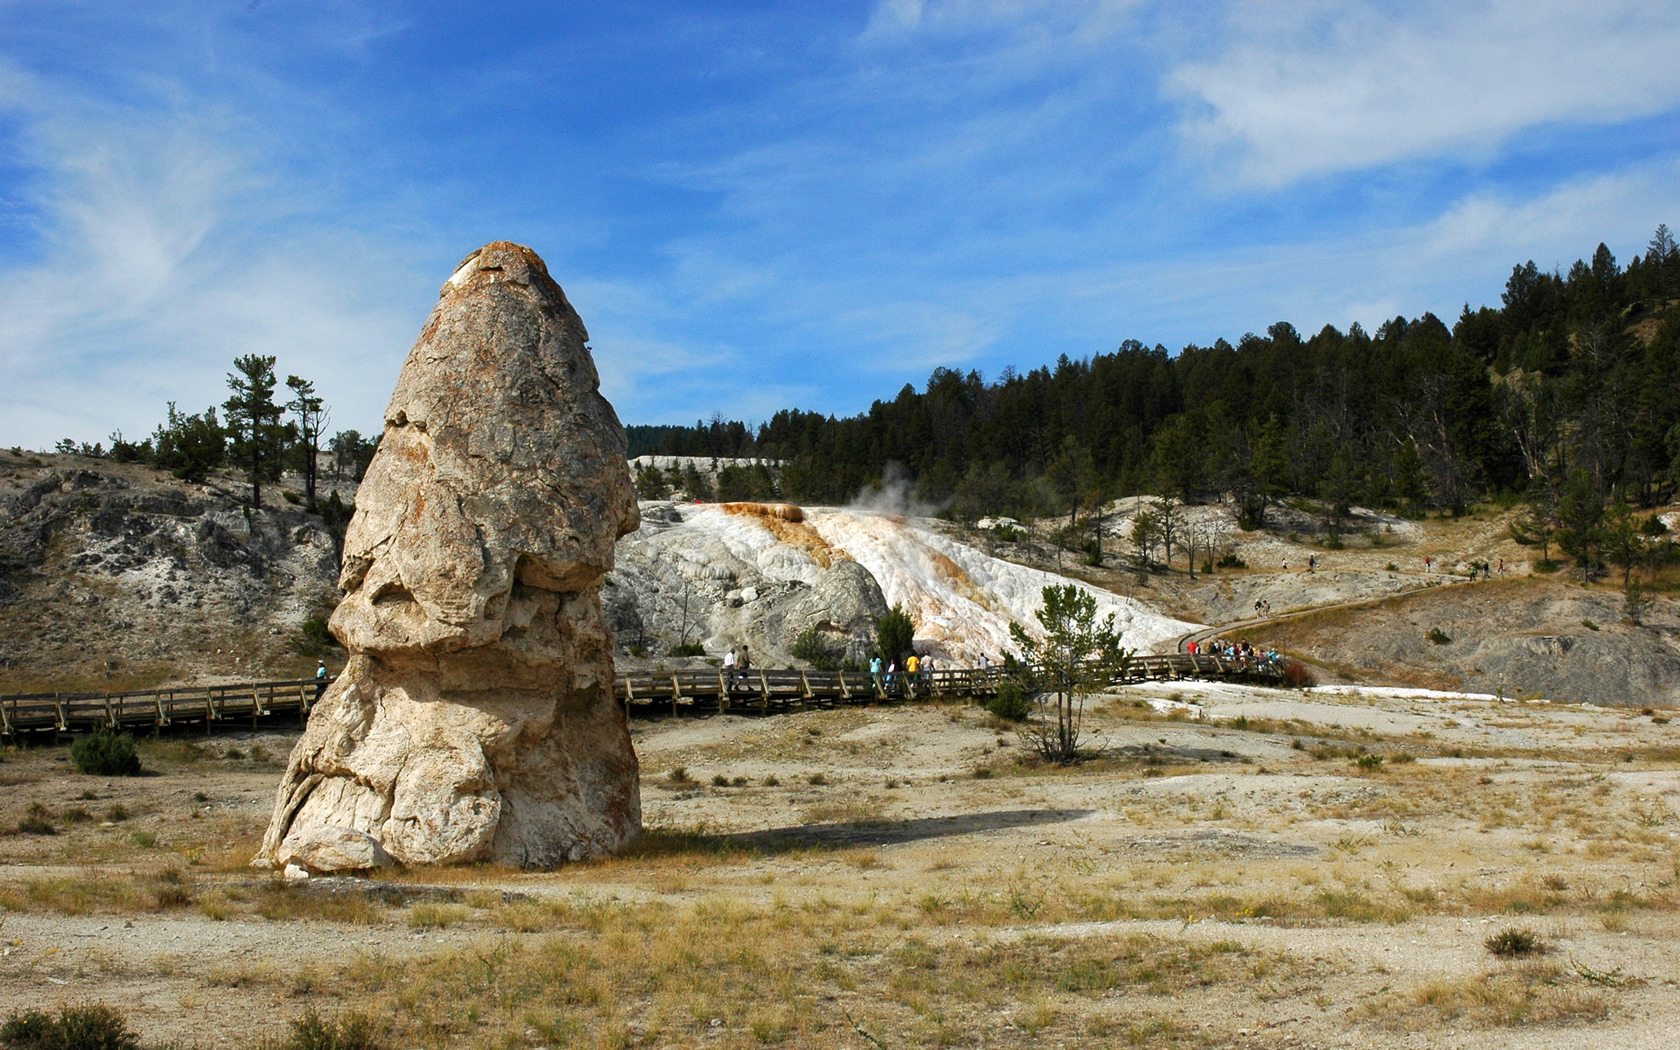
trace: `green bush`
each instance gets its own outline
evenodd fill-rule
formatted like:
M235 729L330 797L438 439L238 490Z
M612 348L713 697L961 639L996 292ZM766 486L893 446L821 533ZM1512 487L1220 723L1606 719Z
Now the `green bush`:
M291 1022L291 1031L287 1039L279 1045L278 1050L381 1050L385 1045L378 1026L372 1019L360 1013L350 1012L334 1020L324 1020L312 1008L304 1016Z
M704 645L698 643L686 643L673 646L667 654L674 657L703 657L705 653Z
M1451 643L1451 638L1437 627L1430 629L1427 635L1428 640L1435 645L1443 645Z
M293 651L305 656L324 656L329 650L340 648L338 641L331 633L328 626L332 609L328 608L308 617L303 621L297 633L290 642L290 647Z
M80 772L91 775L108 776L138 776L141 772L141 765L132 735L102 727L90 736L78 739L70 746L70 758Z
M95 1004L60 1007L56 1015L45 1011L31 1010L9 1016L0 1027L0 1044L20 1050L138 1050L140 1043L137 1035L129 1030L122 1015L110 1007Z
M997 717L1010 721L1024 721L1030 713L1030 707L1025 691L1019 682L1012 679L1007 679L999 683L997 694L986 704L986 710Z
M831 671L840 667L837 655L830 647L828 641L814 624L801 633L795 640L791 648L791 654L797 659L807 662L815 669L821 671Z

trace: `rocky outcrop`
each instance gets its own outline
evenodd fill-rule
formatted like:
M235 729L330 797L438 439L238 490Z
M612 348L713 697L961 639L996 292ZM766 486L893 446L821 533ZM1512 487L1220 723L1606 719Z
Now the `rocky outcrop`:
M437 863L489 860L532 868L600 854L620 846L640 829L637 766L622 713L612 698L612 643L598 597L602 577L613 565L614 542L639 522L620 423L601 395L583 324L534 252L500 241L470 255L451 277L402 370L345 539L341 602L329 626L353 655L315 712L281 782L261 859L321 869L319 844L365 837L398 862Z
M783 503L690 509L695 515L725 515L737 527L721 531L684 528L684 510L664 501L642 503L642 527L619 542L616 567L608 579L603 600L623 657L661 662L677 645L698 643L715 655L735 645L748 644L760 666L793 664L794 641L813 628L833 659L865 663L873 647L875 627L888 608L880 584L868 570L800 525L800 509Z

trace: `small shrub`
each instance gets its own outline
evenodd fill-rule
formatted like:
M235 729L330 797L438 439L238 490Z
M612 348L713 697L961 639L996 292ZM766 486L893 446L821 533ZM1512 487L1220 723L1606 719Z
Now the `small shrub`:
M706 654L703 645L696 643L686 643L673 646L667 654L674 657L702 657Z
M1582 626L1592 631L1599 631L1600 627L1597 623L1590 619L1582 619Z
M986 711L1001 719L1017 722L1024 721L1030 713L1030 706L1023 688L1020 683L1011 679L1007 679L999 683L997 693L986 705Z
M1371 771L1379 769L1385 763L1382 755L1368 753L1357 756L1353 761L1356 766L1362 770Z
M129 1029L123 1016L115 1010L102 1004L62 1005L56 1016L45 1011L33 1010L11 1015L0 1027L0 1043L21 1050L139 1050L139 1037Z
M1432 627L1427 635L1428 640L1435 645L1442 645L1449 644L1452 639L1437 627Z
M667 775L668 779L673 783L680 784L689 784L694 782L693 778L686 768L682 766L672 768Z
M105 811L104 816L105 820L114 823L119 823L127 820L130 814L125 805L119 802L111 804Z
M1548 947L1536 932L1529 928L1505 928L1484 940L1484 945L1491 954L1501 958L1520 958L1546 954Z
M1385 567L1386 571L1391 572L1398 572L1399 570L1395 562L1389 562Z
M764 784L767 787L777 787L780 783L779 778L773 775L765 777Z
M808 775L806 779L808 784L815 786L821 786L826 785L828 781L825 774L819 771Z
M713 786L722 787L728 787L730 784L729 778L722 774L715 774L711 782Z
M78 739L70 746L70 758L81 773L99 776L138 776L142 769L133 738L130 734L102 727L92 735Z
M24 818L19 821L17 829L20 834L27 834L49 836L57 834L57 829L51 822L49 813L42 803L36 802L31 804Z
M324 614L315 614L305 619L300 626L296 636L291 641L291 648L297 653L307 656L319 655L338 644L328 628L328 616Z
M291 1022L291 1032L276 1050L383 1050L385 1045L378 1025L368 1016L355 1012L347 1013L334 1020L323 1020L312 1007L304 1016Z
M1301 661L1292 658L1288 658L1283 661L1281 678L1283 685L1289 688L1304 689L1318 685L1316 675Z
M1221 568L1247 569L1246 562L1234 553L1230 553L1225 555L1216 562L1216 567Z
M821 671L831 671L837 669L840 663L839 656L816 626L813 625L801 633L795 640L790 651L794 658L811 664L814 669Z

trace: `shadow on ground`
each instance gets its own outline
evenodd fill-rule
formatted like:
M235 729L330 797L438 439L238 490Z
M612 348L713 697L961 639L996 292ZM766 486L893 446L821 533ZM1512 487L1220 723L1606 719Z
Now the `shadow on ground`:
M690 851L749 854L771 856L804 851L890 845L944 837L981 834L994 831L1067 822L1088 816L1089 810L1055 809L997 811L938 817L810 824L752 832L713 834L650 830L627 851L631 855L655 856Z

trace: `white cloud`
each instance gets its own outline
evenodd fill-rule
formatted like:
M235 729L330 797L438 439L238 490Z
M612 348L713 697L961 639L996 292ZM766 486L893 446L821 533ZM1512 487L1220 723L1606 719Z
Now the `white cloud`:
M1450 153L1491 154L1518 132L1544 125L1623 122L1665 113L1680 103L1680 6L1646 0L1481 0L1379 6L1373 1L1290 3L1250 0L1235 7L1222 53L1181 65L1168 77L1168 87L1192 103L1184 130L1190 142L1211 157L1232 149L1241 175L1263 185L1281 185L1304 177Z
M31 202L39 224L32 252L0 275L0 442L39 447L66 435L92 442L119 428L130 438L149 433L172 399L191 412L224 400L233 358L246 353L274 354L282 381L289 372L311 378L333 408L335 426L376 428L395 374L431 303L414 292L425 285L394 250L321 222L314 202L276 185L257 136L218 113L175 106L97 107L68 95L36 90L16 112L26 127L22 142L43 193Z

